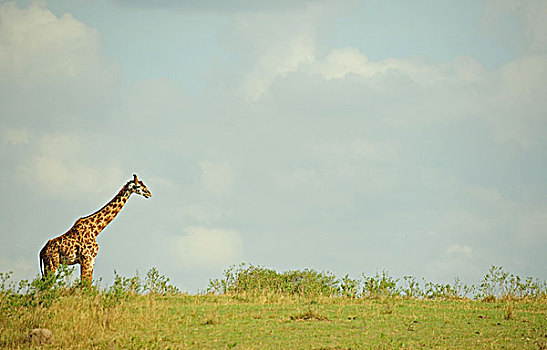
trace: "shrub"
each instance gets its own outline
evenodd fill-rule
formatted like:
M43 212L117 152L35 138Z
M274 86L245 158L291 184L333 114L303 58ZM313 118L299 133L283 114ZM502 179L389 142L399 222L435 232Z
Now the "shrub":
M539 299L547 296L547 286L545 282L541 282L537 279L529 277L522 281L520 276L508 273L501 267L492 266L485 276L482 279L475 296L480 299L490 300L499 298L504 299L526 298L530 299L532 298Z
M143 289L150 294L159 294L164 295L180 293L180 290L176 287L169 284L170 279L160 274L156 267L152 267L147 273L144 284ZM135 281L129 280L128 286L134 288L131 290L132 294L137 286L133 283L138 283L138 279Z
M278 294L294 295L310 297L315 296L330 296L338 293L337 280L333 274L324 272L319 272L309 269L288 271L281 273L276 272L276 271L258 266L241 264L237 267L233 266L227 269L224 273L224 278L220 279L210 280L208 285L207 292L221 294L247 294L251 295Z
M343 297L351 298L352 299L358 297L360 294L359 288L361 283L362 282L358 279L351 279L347 273L340 281L339 287L340 291L340 295Z
M388 275L386 271L382 271L381 275L377 273L372 277L368 277L363 275L364 282L363 291L363 296L373 298L384 298L388 297L401 296L401 291L397 285L399 280L392 277Z

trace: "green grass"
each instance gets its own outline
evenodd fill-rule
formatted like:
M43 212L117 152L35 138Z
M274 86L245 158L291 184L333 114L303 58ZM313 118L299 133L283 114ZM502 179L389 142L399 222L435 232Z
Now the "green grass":
M29 330L37 326L52 329L56 342L46 348L57 349L81 348L92 349L109 349L113 348L136 349L151 348L156 349L183 348L206 349L395 349L437 348L466 349L544 349L547 343L547 303L538 301L522 301L490 302L462 300L360 299L327 298L309 299L302 298L264 297L243 298L231 296L145 295L130 296L112 306L104 307L101 295L87 296L77 292L72 295L62 296L48 307L17 307L2 315L0 348L31 348L27 340ZM509 302L514 310L508 320L506 311Z
M144 279L115 276L114 284L106 289L78 284L71 276L71 270L63 269L45 282L37 279L31 282L8 283L9 274L0 274L0 349L22 349L39 347L29 342L29 331L34 328L47 328L53 331L55 343L40 347L51 349L338 349L547 349L547 301L545 285L531 280L522 283L499 268L493 268L481 282L480 288L469 288L477 291L475 299L464 298L455 291L459 288L428 283L418 286L398 285L397 280L384 273L361 280L339 279L329 273L320 273L310 270L281 272L251 266L227 269L224 279L210 281L217 294L187 295L168 284L169 280L152 268Z

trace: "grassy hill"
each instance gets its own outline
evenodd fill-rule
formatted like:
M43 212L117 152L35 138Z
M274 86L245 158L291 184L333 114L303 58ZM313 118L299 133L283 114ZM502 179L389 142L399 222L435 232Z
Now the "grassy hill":
M509 290L511 275L507 274L505 289L490 276L482 281L476 292L484 294L473 299L456 295L454 286L443 287L444 295L427 294L426 282L412 290L384 273L360 280L338 279L331 274L305 270L280 273L251 265L228 269L223 279L211 281L206 295L186 295L168 284L169 280L152 268L145 280L117 276L113 285L104 289L73 284L67 269L45 282L35 280L31 282L9 283L9 275L2 274L0 305L0 348L30 348L40 346L30 342L28 336L30 329L42 327L52 329L55 342L41 347L55 349L83 348L88 349L186 349L414 349L418 348L483 349L547 349L547 302L545 284L538 284L534 291ZM504 272L498 268L494 268L489 272ZM413 291L414 296L404 295Z

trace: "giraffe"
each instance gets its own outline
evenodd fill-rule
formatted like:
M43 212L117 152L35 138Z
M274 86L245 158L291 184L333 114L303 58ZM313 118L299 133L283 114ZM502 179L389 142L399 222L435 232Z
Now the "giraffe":
M114 198L98 211L88 216L80 218L75 222L71 229L62 235L48 241L40 252L40 268L43 280L49 274L54 273L60 264L72 265L76 264L80 264L80 272L81 280L91 283L95 261L99 248L96 238L101 231L114 219L121 210L133 192L148 199L152 196L150 192L143 182L138 179L136 174L133 174L133 180L128 181L122 188Z

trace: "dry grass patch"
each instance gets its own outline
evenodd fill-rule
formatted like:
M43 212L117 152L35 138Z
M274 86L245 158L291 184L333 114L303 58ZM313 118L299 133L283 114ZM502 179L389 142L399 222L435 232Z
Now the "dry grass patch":
M295 321L329 321L328 317L325 316L317 312L310 310L308 310L308 311L294 315L290 315L290 320Z

